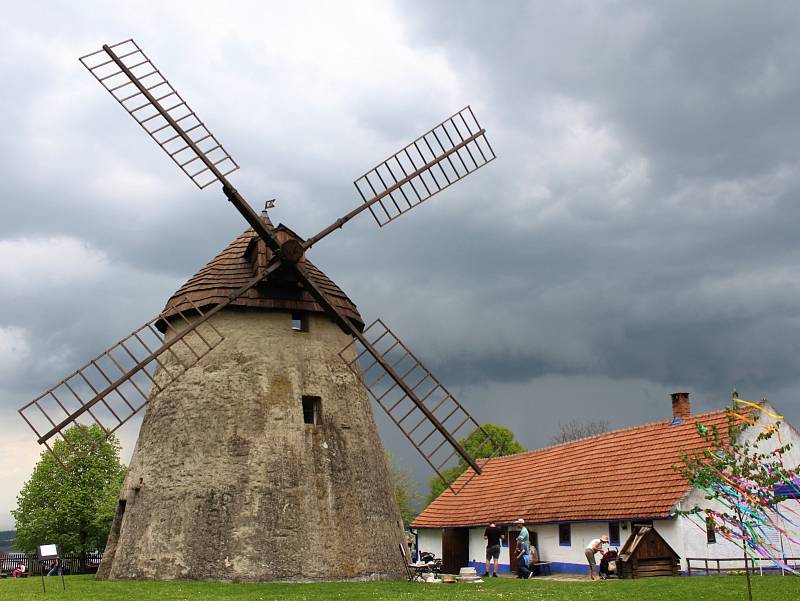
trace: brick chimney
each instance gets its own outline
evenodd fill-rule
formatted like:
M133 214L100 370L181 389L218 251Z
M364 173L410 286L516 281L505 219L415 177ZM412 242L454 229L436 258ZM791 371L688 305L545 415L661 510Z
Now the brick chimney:
M678 418L682 420L691 416L691 410L689 398L689 393L683 392L671 393L673 419Z

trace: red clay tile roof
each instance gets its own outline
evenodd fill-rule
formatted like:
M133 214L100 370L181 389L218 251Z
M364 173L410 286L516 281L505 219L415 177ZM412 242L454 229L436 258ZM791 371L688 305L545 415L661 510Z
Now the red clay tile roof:
M185 311L191 311L191 304L182 299L188 296L201 310L218 304L256 275L256 264L265 265L272 253L252 229L248 229L183 285L169 300L166 306L176 303L171 309L164 312L165 316L176 315L175 308ZM308 292L297 287L297 283L280 277L280 273L276 273L264 284L254 287L230 305L237 308L293 310L325 313L323 309ZM333 304L354 321L357 327L363 328L364 323L356 307L339 287L304 257L299 263L309 274L310 279L326 293ZM291 237L303 242L301 238L285 226L279 225L273 232L280 243Z
M707 446L697 433L695 424L698 420L708 426L717 425L721 434L727 432L725 411L694 415L679 426L663 421L606 433L592 437L524 453L492 459L478 476L468 483L456 496L448 489L433 502L413 521L412 526L434 528L481 525L493 522L507 524L521 517L530 523L573 521L661 518L669 516L673 507L688 490L687 481L672 468L680 461L681 452L701 449ZM460 482L474 474L470 468L453 486L458 490Z

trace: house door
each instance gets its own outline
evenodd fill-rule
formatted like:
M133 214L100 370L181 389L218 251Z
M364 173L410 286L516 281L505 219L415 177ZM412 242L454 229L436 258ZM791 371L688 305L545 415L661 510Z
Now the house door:
M513 574L517 572L518 562L516 555L517 555L517 543L516 539L519 534L520 530L508 530L508 544L510 560L510 570Z
M518 565L517 552L517 543L516 539L519 534L520 530L509 530L508 535L510 562L510 571L516 574ZM529 541L532 546L536 548L538 554L539 553L538 542L538 537L537 533L533 531L529 531Z
M469 565L469 528L446 528L443 530L442 543L442 556L443 572L451 574L458 574L461 567L465 567Z

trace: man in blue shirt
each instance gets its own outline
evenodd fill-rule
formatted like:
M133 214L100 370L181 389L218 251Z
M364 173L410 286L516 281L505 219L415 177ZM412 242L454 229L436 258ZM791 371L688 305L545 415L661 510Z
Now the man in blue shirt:
M525 522L523 518L519 518L514 522L522 527L518 535L516 540L519 542L523 542L527 548L529 544L529 532L525 526Z
M517 578L527 579L531 577L530 563L528 551L528 546L523 542L519 542L517 548L517 558L518 562L517 567Z

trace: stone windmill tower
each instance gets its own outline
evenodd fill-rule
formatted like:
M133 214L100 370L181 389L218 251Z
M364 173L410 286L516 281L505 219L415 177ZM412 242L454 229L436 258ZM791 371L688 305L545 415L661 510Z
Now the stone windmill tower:
M83 64L200 188L216 182L251 227L173 294L164 311L20 410L42 444L53 450L52 442L75 424L95 423L111 434L146 406L146 411L99 574L100 578L217 579L242 581L392 577L401 573L402 524L368 396L381 407L437 473L459 457L479 475L481 467L456 440L480 426L380 319L366 326L352 301L305 256L309 248L366 209L381 226L496 158L470 108L464 108L355 181L364 203L305 241L285 226L274 227L265 213L259 216L225 177L239 167L132 39L82 57ZM57 458L70 469L70 455Z
M350 339L288 274L255 287L215 315L212 323L225 339L148 405L99 577L118 578L227 578L242 580L384 576L398 574L397 546L403 539L393 489L364 386L338 354ZM267 263L271 252L250 228L177 291L161 317L175 321L187 298L202 306L220 302ZM315 280L354 323L364 325L355 305L326 276L303 261ZM280 242L296 235L283 227L273 231Z

